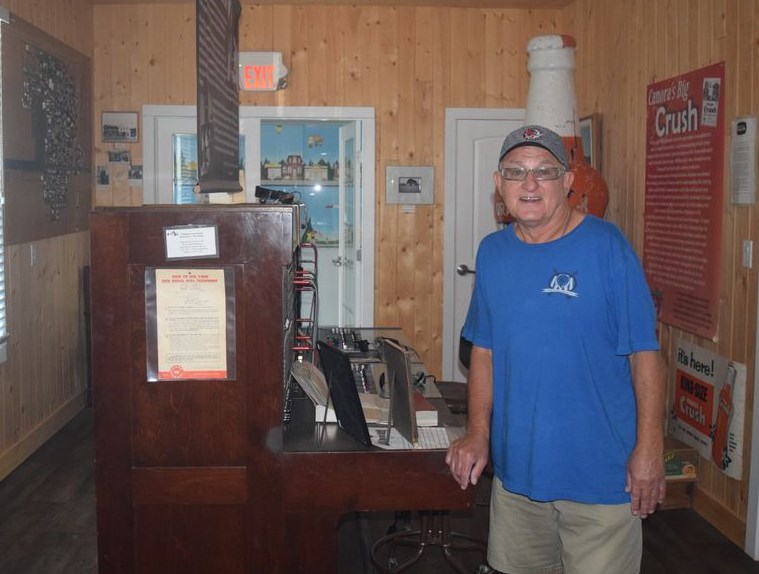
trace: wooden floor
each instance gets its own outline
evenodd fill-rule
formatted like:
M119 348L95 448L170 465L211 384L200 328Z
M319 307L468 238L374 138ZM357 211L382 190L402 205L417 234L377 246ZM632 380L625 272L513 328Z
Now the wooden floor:
M88 409L82 412L10 475L0 483L0 574L88 574L97 572L94 482L94 449L92 412Z
M93 464L93 414L88 408L79 415L12 474L0 483L0 574L93 574L97 573ZM670 510L659 512L644 522L644 551L641 574L759 574L759 565L691 510ZM368 517L349 516L341 529L340 574L374 573L366 552L361 551L366 543L384 534L393 522L394 515L379 514ZM479 536L487 530L487 508L479 506L473 513L453 515L452 520L455 529ZM436 548L430 548L417 565L406 571L410 574L443 574L449 571ZM482 492L480 498L487 499L487 492ZM476 566L478 559L474 556L471 562Z

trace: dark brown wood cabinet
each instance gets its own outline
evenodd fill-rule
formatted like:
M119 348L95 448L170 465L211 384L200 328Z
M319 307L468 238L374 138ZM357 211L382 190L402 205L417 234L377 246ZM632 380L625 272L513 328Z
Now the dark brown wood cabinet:
M472 492L461 492L447 471L442 451L387 452L363 449L333 425L323 437L315 429L309 403L296 400L292 422L284 425L285 391L292 354L295 304L292 276L298 260L298 207L274 205L177 207L165 206L96 210L91 219L92 347L96 444L96 485L99 563L100 574L237 574L301 572L335 573L336 528L339 518L348 511L365 510L469 508L473 502ZM233 278L228 297L234 298L233 376L226 379L148 381L148 331L153 327L146 315L146 272L151 269L225 269ZM210 258L167 259L165 230L188 226L215 227L218 240L218 255Z

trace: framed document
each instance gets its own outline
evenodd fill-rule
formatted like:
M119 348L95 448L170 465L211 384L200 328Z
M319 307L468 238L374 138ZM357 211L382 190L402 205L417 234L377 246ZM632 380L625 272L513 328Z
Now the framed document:
M146 268L145 275L146 342L147 378L151 382L169 380L233 379L235 375L235 319L234 270L230 268Z
M210 258L219 258L218 235L218 229L216 225L184 225L164 228L164 239L165 253L167 260Z

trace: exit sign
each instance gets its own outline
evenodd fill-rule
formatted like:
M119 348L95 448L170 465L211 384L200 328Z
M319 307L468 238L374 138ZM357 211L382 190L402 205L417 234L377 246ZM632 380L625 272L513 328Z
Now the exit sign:
M282 62L282 54L278 52L240 52L239 57L240 81L240 89L244 91L273 91L286 88L288 80L288 71Z

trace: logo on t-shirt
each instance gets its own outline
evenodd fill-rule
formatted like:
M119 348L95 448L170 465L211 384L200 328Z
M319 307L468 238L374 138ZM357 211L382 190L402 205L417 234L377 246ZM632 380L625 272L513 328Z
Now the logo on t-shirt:
M576 282L574 275L572 274L560 272L555 272L549 282L549 286L543 289L543 292L551 294L556 293L565 295L569 297L578 297L578 293L575 292Z

